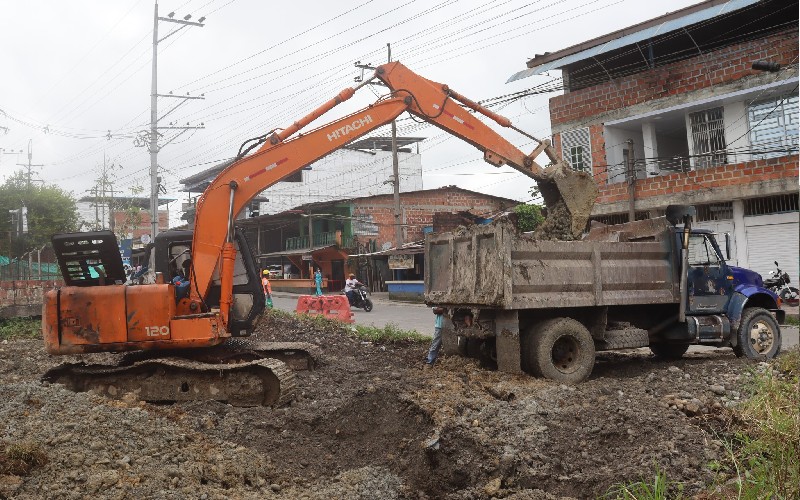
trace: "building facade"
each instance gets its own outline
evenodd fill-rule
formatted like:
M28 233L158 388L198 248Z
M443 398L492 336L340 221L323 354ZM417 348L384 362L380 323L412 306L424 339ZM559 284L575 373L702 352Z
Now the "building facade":
M511 79L560 68L566 92L549 101L554 145L575 169L591 172L600 189L592 218L610 224L660 215L669 204L690 204L697 207L697 226L729 234L731 263L768 275L776 259L796 283L798 277L798 3L774 0L710 0L581 44L531 59L528 69Z

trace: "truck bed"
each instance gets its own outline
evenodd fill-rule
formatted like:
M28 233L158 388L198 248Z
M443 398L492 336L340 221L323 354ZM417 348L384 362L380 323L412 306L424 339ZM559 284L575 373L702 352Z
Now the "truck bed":
M658 241L621 242L613 241L538 241L528 234L519 234L510 223L497 223L492 225L476 226L452 232L429 235L426 240L426 259L425 274L426 300L431 303L455 306L506 309L535 309L559 307L573 307L679 303L679 283L669 238L662 238Z

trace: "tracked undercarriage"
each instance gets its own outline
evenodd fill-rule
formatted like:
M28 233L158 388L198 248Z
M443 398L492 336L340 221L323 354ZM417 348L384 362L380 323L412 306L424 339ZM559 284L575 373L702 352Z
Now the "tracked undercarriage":
M83 363L65 363L51 369L42 376L43 381L61 384L76 392L94 391L117 400L130 393L139 400L151 402L174 402L200 400L215 400L237 406L279 406L291 400L295 389L294 370L314 369L319 359L319 348L312 344L297 342L261 342L241 339L231 339L223 345L209 348L160 351L141 351L125 354L117 365L91 365Z

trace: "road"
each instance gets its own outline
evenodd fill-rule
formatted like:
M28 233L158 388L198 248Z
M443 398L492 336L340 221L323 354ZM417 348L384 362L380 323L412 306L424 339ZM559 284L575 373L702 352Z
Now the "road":
M430 309L422 304L405 303L387 300L373 297L374 307L372 311L368 313L360 309L351 308L356 324L383 327L390 323L404 330L414 330L419 333L431 336L433 332L433 315ZM784 350L797 345L800 341L800 332L797 326L783 325L781 329L782 333L782 346ZM273 302L276 308L286 311L294 311L297 303L297 295L286 293L274 293ZM710 348L703 346L691 346L692 350Z
M414 330L421 334L432 336L434 319L431 309L422 304L396 302L373 297L374 309L370 312L366 312L362 309L351 308L356 324L383 327L392 324L403 330ZM276 308L286 311L294 311L297 303L297 295L286 293L273 293L273 303Z

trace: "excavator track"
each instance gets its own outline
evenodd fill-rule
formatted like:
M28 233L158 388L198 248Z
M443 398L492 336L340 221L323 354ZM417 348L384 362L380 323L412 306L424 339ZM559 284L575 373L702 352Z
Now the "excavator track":
M201 360L209 362L227 362L232 359L249 361L264 358L270 358L277 359L287 364L294 371L313 370L319 364L321 357L321 349L314 344L303 342L283 342L261 341L238 337L230 339L220 346L199 350L194 350L189 354L192 359Z
M213 364L177 358L158 358L139 361L132 364L115 366L68 363L60 365L50 370L42 377L44 381L61 384L76 392L95 391L111 398L119 399L128 394L133 394L140 400L151 402L171 402L205 400L215 400L242 407L259 406L278 406L291 400L295 387L294 375L285 363L274 359L259 359L251 362Z
M120 398L129 393L134 394L138 399L151 402L172 402L202 400L216 400L236 406L281 405L292 399L296 384L292 370L310 370L316 367L320 359L320 349L317 345L301 342L277 342L255 341L248 338L233 338L216 347L164 351L146 350L126 353L117 365L89 365L82 363L68 363L57 366L44 374L41 380L62 384L74 391L81 392L92 390L112 398Z

